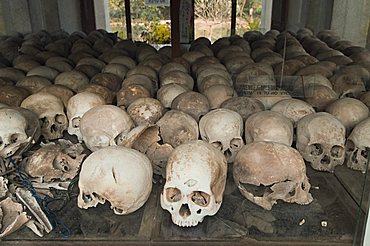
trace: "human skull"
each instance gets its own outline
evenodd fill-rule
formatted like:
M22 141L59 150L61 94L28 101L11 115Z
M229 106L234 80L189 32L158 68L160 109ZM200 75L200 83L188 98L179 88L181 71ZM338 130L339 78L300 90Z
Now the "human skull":
M346 152L346 157L345 162L347 166L355 170L358 170L364 173L366 172L366 167L368 160L368 148L370 148L370 134L369 136L370 128L370 118L367 118L355 126L347 139L345 146Z
M108 200L115 214L122 215L131 213L142 207L149 197L152 187L152 182L153 170L149 159L143 154L136 150L120 146L110 146L93 153L83 162L79 176L79 182L78 184L80 191L78 198L78 207L86 209L90 207L96 207L99 203L103 204Z
M209 112L210 108L210 106L207 97L197 92L192 91L188 91L181 94L174 98L172 102L171 107L173 109L179 110L189 114L190 115L191 115L198 123L200 118L204 115Z
M246 97L233 97L223 102L221 106L222 108L226 108L234 111L238 113L242 116L244 122L251 114L265 110L264 105L258 100L254 98Z
M3 85L5 86L0 86L0 103L4 103L10 106L19 107L24 99L30 95L29 91L23 88L12 85Z
M196 140L181 145L174 149L169 158L166 169L166 182L163 190L161 194L161 207L171 213L172 221L177 225L183 227L188 227L195 226L202 222L205 216L212 216L216 214L221 206L226 182L227 164L225 157L216 149L210 144L200 140Z
M127 112L116 106L112 105L101 105L90 109L83 115L80 121L80 131L83 139L86 145L91 151L95 151L102 148L112 145L115 145L119 143L120 139L125 139L125 137L128 133L134 126L134 124Z
M207 97L210 104L210 109L215 109L220 107L223 102L233 97L235 92L234 93L234 89L230 86L222 85L214 85L205 90L203 94Z
M26 173L33 177L42 179L42 182L61 181L65 181L73 179L77 175L81 164L86 154L82 154L83 150L84 150L81 144L73 144L72 142L64 140L60 140L56 143L52 142L47 144L42 145L42 147L34 152L31 156L27 157L26 161L24 163L24 169Z
M28 109L34 112L38 115L41 125L41 135L43 135L45 139L50 140L60 138L63 136L63 131L67 129L68 123L67 117L64 112L64 106L62 101L57 97L51 94L44 92L39 92L31 95L22 101L21 107Z
M23 226L31 219L24 210L22 205L19 203L12 200L12 198L8 197L0 201L0 239L1 239L14 232L21 228Z
M67 109L68 126L67 130L70 135L76 135L79 141L82 141L82 136L80 132L80 121L83 115L90 109L96 106L105 104L105 100L100 96L96 94L89 92L81 92L71 97L68 102Z
M307 115L300 120L297 125L297 142L296 146L298 151L302 154L303 158L316 170L333 172L335 167L338 165L342 165L345 159L345 151L344 147L345 141L345 133L346 131L344 126L337 118L330 114L325 112L320 112Z
M269 141L281 143L291 146L293 141L293 125L290 119L289 119L282 114L278 112L268 111L261 111L251 115L245 122L245 139L247 144L254 142L263 141Z
M181 144L194 140L198 139L199 135L198 125L196 121L190 115L178 110L171 110L166 112L162 118L156 123L160 129L160 135L164 143L168 143L174 148Z
M204 141L208 142L225 155L227 160L229 163L233 161L238 151L243 147L244 143L242 138L243 128L243 120L241 116L234 111L223 108L219 108L211 111L202 117L199 122L199 129L201 137Z
M189 91L189 89L179 84L167 84L159 89L157 93L157 98L162 104L165 108L171 108L172 103L174 99L175 98L179 95L187 91Z
M15 154L16 151L31 140L31 138L27 136L26 129L28 124L26 118L18 111L14 109L8 108L0 108L0 157L5 158L9 157Z
M346 132L349 134L353 127L363 120L369 116L369 110L367 106L358 99L350 98L342 98L332 103L326 108L326 112L330 113L342 122L346 129Z
M261 141L245 145L239 152L236 157L233 166L233 174L234 180L241 194L250 201L262 207L267 210L271 210L272 206L279 200L291 203L308 204L313 200L309 192L310 186L306 173L306 167L303 159L299 152L285 144L272 142L265 142Z
M84 74L80 72L76 71L71 71L67 72L64 72L59 74L55 79L55 84L63 85L69 88L75 92L76 92L81 88L89 83L89 81L88 77Z
M291 97L289 93L283 90L277 89L279 90L256 90L252 92L251 97L252 98L254 98L262 102L266 110L269 109L271 109L272 106L280 101L287 99L290 99Z
M133 120L135 124L135 125L150 124L154 124L163 116L164 112L164 108L160 101L156 99L147 97L142 97L144 98L139 98L134 101L128 106L127 111L127 112Z
M298 121L305 116L312 113L316 113L313 107L307 103L301 100L292 98L290 99L285 99L275 104L271 109L271 111L278 112L282 114L288 118L293 122L295 128Z

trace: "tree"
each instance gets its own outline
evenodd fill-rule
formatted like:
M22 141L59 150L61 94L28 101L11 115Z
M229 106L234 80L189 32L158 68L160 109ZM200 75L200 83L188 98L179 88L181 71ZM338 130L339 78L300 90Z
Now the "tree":
M195 13L195 16L204 20L207 22L209 21L222 22L227 19L230 19L231 15L231 1L229 0L215 0L211 1L205 0L195 0L195 5L194 9Z

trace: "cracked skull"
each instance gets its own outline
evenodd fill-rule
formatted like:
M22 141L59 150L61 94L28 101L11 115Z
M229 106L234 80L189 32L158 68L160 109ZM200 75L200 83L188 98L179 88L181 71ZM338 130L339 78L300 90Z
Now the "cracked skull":
M152 187L152 180L153 170L149 159L143 154L136 150L119 146L110 146L96 151L86 158L82 165L78 184L80 191L78 198L78 207L86 209L90 207L96 207L99 203L103 205L106 201L110 202L112 208L115 214L122 215L131 213L142 207L149 197Z
M200 134L202 139L208 142L223 153L226 157L228 162L232 162L236 155L239 150L243 147L244 143L242 138L243 128L243 120L241 116L234 111L227 109L223 108L219 108L211 111L202 117L199 122L199 128Z
M299 152L292 148L284 144L271 142L265 142L255 142L247 145L242 148L237 155L233 167L233 172L234 180L241 194L250 201L262 207L267 210L271 210L272 206L277 203L277 200L282 200L289 203L308 204L312 201L312 197L309 192L310 186L306 173L306 167L303 159Z
M297 123L297 142L296 146L298 151L302 154L303 158L316 170L333 172L335 167L343 164L345 157L345 151L344 147L345 141L345 133L346 131L344 126L337 118L330 114L325 112L311 114L304 117Z
M216 214L221 205L226 182L227 164L225 157L216 149L208 143L200 140L196 140L181 145L174 149L169 158L166 169L166 182L161 195L161 207L171 213L172 220L177 226L188 227L195 226L202 222L205 216L212 216Z

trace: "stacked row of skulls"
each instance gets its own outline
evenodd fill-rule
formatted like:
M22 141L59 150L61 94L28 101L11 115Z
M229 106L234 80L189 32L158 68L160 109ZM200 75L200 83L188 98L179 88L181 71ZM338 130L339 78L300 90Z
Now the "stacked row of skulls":
M306 164L316 170L333 172L336 166L345 164L350 168L365 172L368 155L370 122L369 116L370 96L370 51L341 39L331 31L322 31L315 36L309 29L301 29L296 33L271 30L265 34L253 30L242 35L221 38L212 43L205 37L197 38L181 56L172 58L170 46L157 50L149 44L117 39L114 35L103 30L97 30L87 34L80 32L69 34L62 31L51 33L45 31L24 35L18 33L1 37L0 48L0 165L0 239L25 225L39 235L52 230L52 225L30 191L19 182L25 174L39 195L50 195L49 188L66 189L73 178L79 177L78 207L85 209L109 202L115 214L122 215L132 213L144 205L151 193L153 173L167 178L160 198L162 208L170 212L174 223L179 226L195 226L207 216L215 215L222 204L228 166L233 170L233 178L241 194L250 201L268 210L279 200L290 203L309 204L313 199L309 192L310 184L306 174Z

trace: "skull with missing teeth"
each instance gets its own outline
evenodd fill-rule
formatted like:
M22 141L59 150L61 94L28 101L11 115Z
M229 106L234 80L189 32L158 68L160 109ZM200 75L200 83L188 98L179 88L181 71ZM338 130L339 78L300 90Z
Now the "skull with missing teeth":
M242 148L244 144L243 140L241 136L243 132L243 120L241 116L236 112L225 108L219 108L221 109L216 109L209 112L200 119L199 124L199 128L200 134L202 139L208 142L221 151L227 158L228 162L232 162L236 155L238 151Z
M297 149L302 155L305 160L311 164L312 168L317 170L333 172L335 167L343 164L345 157L345 151L344 147L345 141L345 127L337 118L330 114L325 112L311 114L304 117L297 123Z
M166 182L161 197L161 207L171 213L173 223L182 227L189 227L194 226L203 221L205 216L212 216L216 214L221 205L226 182L227 164L225 157L216 149L210 144L200 140L195 140L176 147L169 157L166 169Z
M347 166L355 170L358 170L364 173L366 172L366 167L368 159L368 148L370 148L370 134L369 136L370 128L370 118L367 118L354 127L351 133L347 139L345 147L346 147L346 159L345 161Z
M309 192L310 186L306 173L306 167L303 159L299 152L292 148L282 143L268 142L261 141L252 143L245 146L239 152L235 159L233 167L233 172L234 180L242 195L252 202L262 207L267 210L271 210L272 206L279 200L291 203L306 204L312 202L312 197Z
M37 114L41 122L41 136L42 134L46 140L51 140L63 137L63 131L67 129L68 123L67 117L64 112L64 106L62 101L57 97L51 94L43 92L39 92L28 97L21 103L21 107L31 110Z

